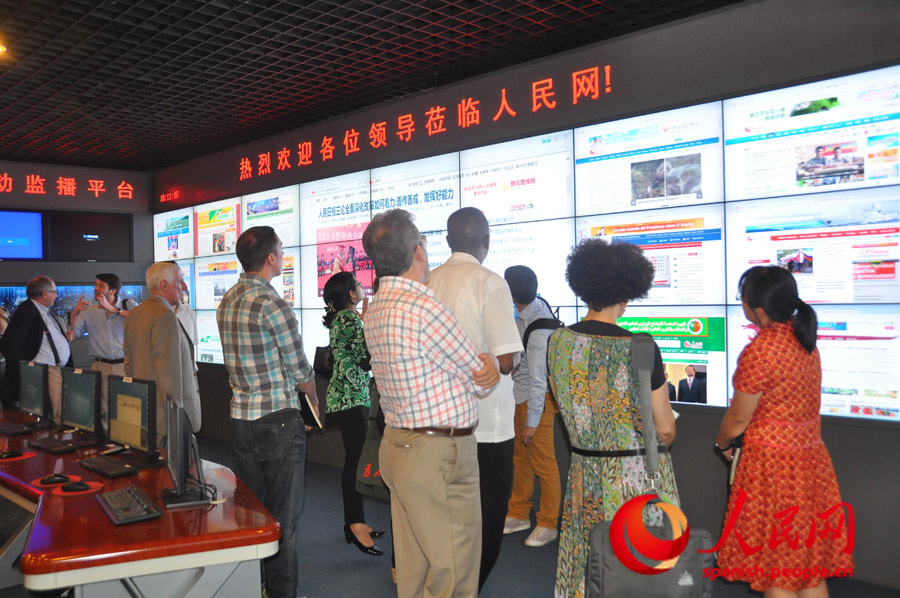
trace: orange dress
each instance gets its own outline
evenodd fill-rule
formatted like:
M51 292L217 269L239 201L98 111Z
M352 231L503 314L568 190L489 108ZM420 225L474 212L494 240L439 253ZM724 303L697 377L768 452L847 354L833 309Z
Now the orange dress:
M848 574L853 567L852 509L842 503L833 465L822 439L819 413L821 394L821 367L818 349L808 354L794 335L791 323L772 323L763 328L740 355L733 379L734 389L749 394L763 393L744 436L744 442L730 496L718 553L718 564L725 579L748 581L757 592L773 587L796 591L817 586L823 578Z

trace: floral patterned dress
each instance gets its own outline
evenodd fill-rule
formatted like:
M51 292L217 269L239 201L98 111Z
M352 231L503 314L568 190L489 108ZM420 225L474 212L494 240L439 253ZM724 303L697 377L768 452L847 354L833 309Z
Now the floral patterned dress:
M362 320L354 310L347 309L337 313L332 321L329 344L334 357L333 373L326 392L326 413L333 413L359 406L369 407L369 373L361 365L369 359L369 354L365 343Z
M820 407L821 393L821 368L818 348L809 354L795 337L792 324L774 322L762 328L740 355L733 379L734 388L747 394L762 394L746 431L730 496L720 541L725 543L718 552L718 565L726 579L749 581L753 590L762 591L774 587L795 591L818 586L825 570L852 569L854 565L850 549L846 519L842 502L832 462L821 437ZM768 577L755 572L786 569L809 569L812 575ZM738 510L739 498L742 494L746 497Z
M643 448L642 424L638 383L632 372L630 338L622 336L602 336L577 332L569 328L561 328L551 336L548 352L548 363L552 387L572 445L587 450L622 450ZM629 499L645 494L644 457L587 457L572 453L563 511L555 589L555 598L580 598L584 595L586 559L588 555L590 529L599 522L611 520L617 510ZM660 499L676 506L680 504L670 454L660 453ZM653 506L644 509L645 523L649 525L663 525L663 513Z

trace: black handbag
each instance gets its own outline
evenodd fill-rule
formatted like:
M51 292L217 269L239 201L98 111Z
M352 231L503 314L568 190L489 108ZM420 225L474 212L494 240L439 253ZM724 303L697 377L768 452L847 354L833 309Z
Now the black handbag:
M652 575L635 572L624 565L614 553L610 540L611 521L604 521L595 525L590 532L588 561L586 565L585 598L630 598L634 596L645 598L711 598L711 579L703 575L705 569L714 567L715 553L698 553L698 550L710 550L713 546L712 536L705 530L689 529L689 542L673 567L666 572ZM654 356L652 336L644 333L632 336L632 356L634 372L639 381L640 401L645 452L645 474L648 485L647 494L655 493L659 475L659 457L652 411L651 378ZM672 538L672 529L652 526L647 529L660 539Z
M314 358L313 369L315 373L325 377L329 378L333 375L334 359L330 346L325 346L323 347L316 347Z

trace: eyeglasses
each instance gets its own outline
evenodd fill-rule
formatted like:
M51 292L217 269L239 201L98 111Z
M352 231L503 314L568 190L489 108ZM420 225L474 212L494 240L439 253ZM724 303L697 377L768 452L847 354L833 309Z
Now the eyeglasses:
M56 289L47 289L46 292L51 293L57 294L58 296L58 290Z

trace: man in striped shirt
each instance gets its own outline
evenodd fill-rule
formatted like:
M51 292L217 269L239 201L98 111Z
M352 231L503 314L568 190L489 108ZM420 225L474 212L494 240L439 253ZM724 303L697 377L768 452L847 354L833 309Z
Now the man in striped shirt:
M428 596L465 598L477 596L481 541L481 519L477 451L473 430L478 420L477 397L490 392L500 379L495 357L479 353L447 307L435 299L433 294L424 284L429 274L426 246L408 211L392 210L374 216L362 239L366 253L374 262L380 287L364 318L366 339L371 356L372 369L379 388L386 427L379 455L382 477L390 488L399 598Z
M265 562L265 587L269 598L295 598L298 584L296 528L303 502L305 448L305 427L300 415L297 387L309 396L313 405L318 405L313 371L305 358L297 322L291 307L281 298L269 283L272 278L281 274L283 258L282 243L271 226L249 228L237 239L236 252L244 270L237 284L226 292L217 310L217 322L233 395L231 407L236 472L279 522L282 530L279 552Z

